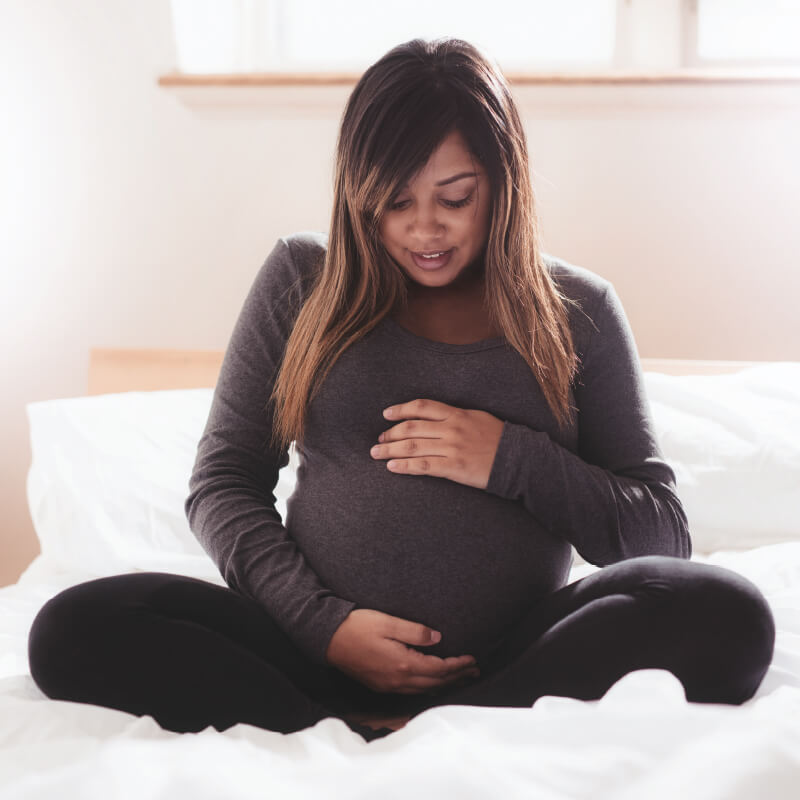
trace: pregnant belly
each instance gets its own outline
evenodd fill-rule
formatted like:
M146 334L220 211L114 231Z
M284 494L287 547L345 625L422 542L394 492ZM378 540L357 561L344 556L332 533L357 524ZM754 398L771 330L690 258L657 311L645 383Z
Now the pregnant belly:
M312 479L299 472L297 487L287 503L286 526L324 585L338 596L356 602L358 608L369 608L429 626L443 633L439 644L416 648L442 657L467 654L484 657L535 601L567 583L571 551L570 543L545 531L520 504L442 478L382 473L376 477L374 468L362 476L339 469L326 474L318 469Z

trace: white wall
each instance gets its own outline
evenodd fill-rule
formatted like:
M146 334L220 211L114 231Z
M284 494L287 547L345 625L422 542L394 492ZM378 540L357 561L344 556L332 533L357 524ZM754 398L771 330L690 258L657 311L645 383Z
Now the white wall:
M4 0L0 1L0 252L4 391L0 395L0 504L0 586L14 581L39 550L27 509L25 480L30 458L25 404L36 400L80 395L86 392L89 347L100 346L223 349L250 283L278 236L302 229L328 228L333 150L341 110L351 87L268 91L220 90L189 95L157 86L157 77L175 68L169 4L160 0ZM795 307L799 292L800 86L774 87L518 87L526 122L547 251L600 273L614 282L633 326L641 357L800 361L800 334ZM242 95L257 98L253 105L235 99Z

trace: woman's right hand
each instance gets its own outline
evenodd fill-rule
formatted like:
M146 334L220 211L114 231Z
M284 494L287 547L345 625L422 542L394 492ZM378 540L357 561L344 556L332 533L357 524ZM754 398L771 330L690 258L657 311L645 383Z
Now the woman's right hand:
M432 638L433 630L427 626L371 609L356 609L349 614L335 632L328 645L325 658L328 662L373 691L412 694L434 691L480 674L475 659L469 655L442 658L417 651L406 645L428 646L438 642L439 638Z

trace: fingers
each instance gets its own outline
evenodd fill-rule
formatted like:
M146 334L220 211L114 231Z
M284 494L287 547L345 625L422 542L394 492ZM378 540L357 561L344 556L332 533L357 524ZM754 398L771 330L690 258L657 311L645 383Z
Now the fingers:
M381 613L386 620L387 626L386 636L407 644L422 646L428 646L437 643L441 640L441 633L426 625L394 616Z
M428 646L437 643L441 640L441 633L426 625L397 617L386 616L391 622L388 637L394 639L405 646L406 666L404 678L394 691L406 694L441 688L456 682L479 677L480 673L475 658L470 655L454 656L443 658L418 651L407 645Z
M467 655L443 659L430 655L422 655L419 659L414 658L409 663L408 673L403 683L403 687L395 690L399 693L417 693L446 687L457 682L474 679L480 676L480 671L475 660L471 655Z
M414 624L416 629L415 633L418 639L413 640L407 640L411 643L426 646L438 643L441 639L441 633L426 626Z
M428 678L419 676L409 677L403 687L397 688L393 690L397 693L404 694L413 694L428 693L435 694L448 688L462 685L478 678L480 674L475 668L470 668L469 670L455 673L445 678Z
M441 680L440 686L444 687L467 682L468 680L477 678L480 674L479 668L473 666L469 666L454 671Z
M408 653L409 659L409 674L421 678L432 679L438 682L446 680L455 674L459 674L470 669L477 669L477 660L471 655L467 654L460 656L451 656L443 658L409 649Z

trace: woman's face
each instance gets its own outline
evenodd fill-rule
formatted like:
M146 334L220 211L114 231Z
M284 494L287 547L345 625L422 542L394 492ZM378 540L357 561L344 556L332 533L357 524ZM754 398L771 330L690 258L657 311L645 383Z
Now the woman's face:
M399 191L383 218L379 229L381 240L388 253L412 280L411 289L457 288L470 284L481 264L491 221L491 200L488 176L480 163L472 157L460 132L454 131L445 138L413 180ZM448 250L450 256L423 262L419 253L430 254Z

